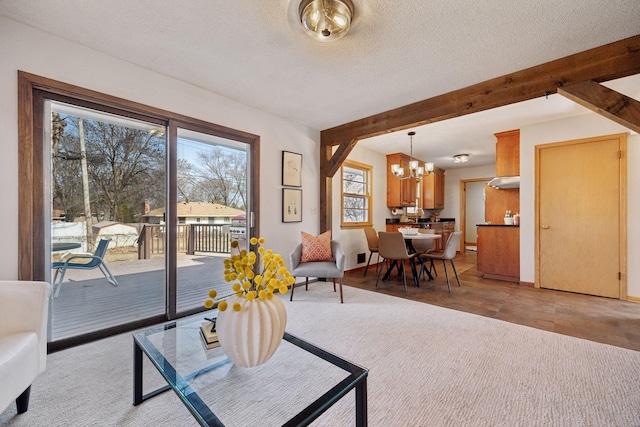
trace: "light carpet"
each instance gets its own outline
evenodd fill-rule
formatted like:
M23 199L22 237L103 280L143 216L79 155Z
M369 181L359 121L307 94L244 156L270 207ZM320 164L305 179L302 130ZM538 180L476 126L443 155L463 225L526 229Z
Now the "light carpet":
M289 332L369 369L368 386L369 426L640 426L640 352L574 338L453 310L347 287L343 305L327 283L311 284L309 292L297 291L293 302L286 301ZM8 426L189 426L197 424L173 392L168 392L153 398L136 407L132 407L132 334L118 336L49 355L47 370L34 383L29 411L17 417L14 404L0 415L0 424ZM321 426L354 426L354 397L352 391L313 424ZM162 380L146 362L145 389L161 385Z

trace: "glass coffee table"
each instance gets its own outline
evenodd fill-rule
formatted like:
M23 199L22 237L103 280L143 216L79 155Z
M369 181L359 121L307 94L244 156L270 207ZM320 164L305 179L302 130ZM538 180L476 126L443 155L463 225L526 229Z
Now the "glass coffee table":
M174 322L134 333L134 383L133 404L137 405L162 392L173 389L198 422L204 426L303 426L308 425L353 389L355 389L355 422L357 426L367 426L367 370L292 335L285 333L282 343L270 360L263 365L249 369L236 367L226 356L220 347L207 350L203 343L199 329L203 319ZM147 356L168 384L147 394L143 393L143 353Z

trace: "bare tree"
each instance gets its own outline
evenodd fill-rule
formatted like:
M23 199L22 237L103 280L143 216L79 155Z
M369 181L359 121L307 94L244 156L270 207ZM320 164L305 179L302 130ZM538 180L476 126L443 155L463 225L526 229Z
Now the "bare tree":
M246 153L239 151L229 151L216 146L209 150L198 154L197 164L193 165L185 161L178 165L178 184L183 188L179 189L180 196L185 200L200 201L211 203L218 203L240 209L246 209L247 204L246 185Z
M84 119L86 155L92 206L99 219L109 219L122 222L132 222L139 207L147 199L164 207L165 182L164 177L164 138L140 130L94 120ZM80 179L80 155L77 125L71 119L57 145L54 156L54 180L60 183L54 202L73 199L73 203L66 202L65 210L72 218L77 215L76 204L82 205Z

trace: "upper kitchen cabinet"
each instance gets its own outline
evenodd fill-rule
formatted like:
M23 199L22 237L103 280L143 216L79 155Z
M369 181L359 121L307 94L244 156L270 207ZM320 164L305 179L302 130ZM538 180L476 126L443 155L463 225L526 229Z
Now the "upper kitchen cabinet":
M500 177L515 176L519 176L520 174L519 164L520 158L520 130L517 129L493 134L497 137L496 148L496 176Z
M401 167L404 168L405 174L409 172L409 165L410 157L402 153L396 153L387 155L387 207L402 207L415 206L416 198L416 179L398 179L391 171L391 164L400 164Z
M433 173L423 176L422 185L422 209L444 209L445 172L443 169L436 167Z

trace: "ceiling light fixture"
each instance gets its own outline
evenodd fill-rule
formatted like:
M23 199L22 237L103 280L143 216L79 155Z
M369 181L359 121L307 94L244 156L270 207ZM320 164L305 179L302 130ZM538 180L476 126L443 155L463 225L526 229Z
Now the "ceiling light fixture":
M340 39L348 32L354 13L354 8L351 0L302 0L299 7L299 11L300 19L306 34L318 41L326 42Z
M458 154L453 156L454 162L455 163L464 163L468 161L469 155L470 154Z
M412 154L412 139L415 134L416 133L412 131L407 134L410 136L410 160L408 165L409 167L409 175L405 177L405 172L404 168L399 164L391 164L391 171L393 175L402 180L411 178L416 179L420 179L424 176L425 170L427 175L428 175L434 171L434 163L427 163L426 162L424 166L420 166L419 160L414 160Z

